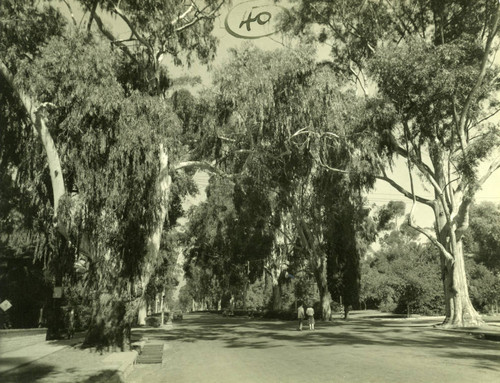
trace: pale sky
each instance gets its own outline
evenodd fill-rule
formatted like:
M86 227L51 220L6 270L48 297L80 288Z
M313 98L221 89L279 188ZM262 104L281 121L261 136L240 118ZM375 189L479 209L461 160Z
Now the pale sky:
M228 57L227 49L240 46L244 40L231 36L225 29L224 24L224 20L227 14L227 6L222 12L221 17L216 21L214 33L220 40L217 57L213 65L217 67L223 66ZM399 193L390 185L383 181L377 181L375 189L368 196L369 202L379 205L385 204L392 200L401 200L406 202L408 212L411 207L411 200L404 197ZM489 201L500 203L500 170L493 174L476 196L476 202ZM283 48L283 44L288 45L286 40L278 33L271 36L253 40L254 44L262 49L268 50L279 49ZM422 226L428 227L432 225L434 219L432 210L424 205L418 204L414 212L416 222ZM188 74L201 77L204 84L208 86L210 83L210 74L205 68L198 65L194 65L190 68L176 69L180 74L184 75ZM394 179L409 189L409 182L406 165L403 161L397 161L393 175ZM198 173L195 178L202 190L207 185L208 177L202 173ZM422 187L418 185L418 180L414 179L416 190L423 196L431 196L431 192L425 192ZM188 206L204 198L204 195L194 198L187 198L185 206ZM328 56L327 48L318 54L322 57ZM242 3L242 1L234 1L232 6Z
M226 31L224 21L229 10L236 8L238 5L247 2L240 0L233 0L230 6L224 6L221 10L221 15L215 22L214 34L219 38L219 44L215 61L212 65L217 68L223 66L228 57L228 49L240 46L245 40L234 37ZM410 209L411 201L403 197L388 184L382 181L378 181L373 192L368 195L369 203L385 204L391 200L402 200L408 203L406 208ZM173 76L200 76L204 86L209 86L211 81L211 74L206 68L195 63L190 68L184 67L175 67L166 58L165 62ZM490 177L476 197L477 202L490 201L500 204L500 170ZM252 40L255 45L262 49L267 50L279 49L290 45L286 38L278 33L268 37ZM423 226L429 226L433 220L431 209L423 205L419 205L415 212L415 217L418 223ZM200 196L187 198L184 204L185 208L204 198L204 189L209 181L205 173L197 173L195 178L202 192ZM121 24L113 16L105 16L104 21L113 23L113 30L117 38L129 37L129 29ZM394 170L394 178L407 188L409 184L406 166L403 162L398 162ZM82 16L82 12L74 1L70 1L75 17L79 21ZM57 6L67 15L67 9L63 3L58 3ZM319 52L319 56L328 57L328 48ZM258 5L266 2L266 0L256 1L251 5ZM259 11L257 7L252 16L255 17ZM286 2L280 2L280 6L288 6ZM422 192L421 188L416 185L417 191ZM274 0L267 0L268 4L272 4ZM241 12L235 16L241 18ZM252 26L258 26L254 22ZM425 192L420 193L425 196Z
M220 41L217 51L217 56L212 66L217 67L223 66L228 56L227 50L241 45L244 40L234 37L226 31L224 21L229 9L233 9L245 1L239 0L233 0L230 7L226 6L221 10L221 16L216 20L214 32ZM385 204L392 200L402 200L406 202L408 211L411 206L411 201L405 198L385 182L378 181L374 190L368 196L369 202L379 205ZM475 199L479 202L487 200L500 204L500 171L497 171L485 184ZM211 74L202 66L195 64L188 68L174 67L166 58L164 62L174 76L201 76L204 86L209 86L211 81ZM266 50L279 49L289 45L289 41L278 33L268 37L252 40L257 47ZM194 176L201 192L198 196L186 198L182 206L186 209L206 198L205 189L208 183L208 177L206 173L199 172ZM418 224L425 227L432 225L433 217L431 209L421 204L415 211L415 219ZM105 23L112 23L114 32L117 38L128 38L130 33L128 29L122 25L113 16L102 16ZM409 185L406 165L400 161L395 167L393 177L405 187ZM74 1L70 0L76 20L80 20L83 14L78 5ZM328 55L328 49L324 49L317 54L325 59ZM55 4L68 16L67 9L63 3ZM174 298L177 298L178 291L185 282L181 277L181 283L176 290ZM425 197L422 188L416 184L416 190ZM252 16L256 17L260 9L256 9ZM186 222L184 217L180 223L182 224ZM270 4L274 0L267 0ZM279 2L283 6L287 3ZM183 261L183 255L179 261ZM241 13L237 16L241 18Z

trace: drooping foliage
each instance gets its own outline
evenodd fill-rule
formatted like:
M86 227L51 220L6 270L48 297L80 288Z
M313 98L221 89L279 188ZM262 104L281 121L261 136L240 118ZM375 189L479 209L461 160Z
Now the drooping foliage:
M451 326L477 325L482 321L473 309L468 296L462 249L462 237L469 223L469 209L476 191L500 165L496 152L498 147L498 125L489 118L497 112L495 79L498 68L494 61L498 46L500 7L498 2L489 0L470 2L452 0L427 2L317 1L303 0L283 21L285 28L331 47L330 64L349 76L366 98L365 131L377 151L372 162L380 168L374 174L377 178L386 181L404 196L432 207L435 213L435 233L431 233L415 224L410 215L411 224L427 237L439 251L445 290L446 319L444 324ZM388 172L399 156L406 164L410 180L410 188L403 185ZM415 192L416 181L422 181L434 194L428 199ZM490 160L491 164L486 172L480 174L480 164Z
M32 198L26 207L36 212L26 230L37 235L35 258L44 257L57 285L68 278L81 284L84 304L92 303L91 330L87 339L102 344L123 344L124 329L130 324L136 308L137 283L155 265L172 269L172 262L162 262L169 257L158 256L160 245L152 242L153 233L163 230L163 220L168 220L166 228L171 227L182 213L181 197L195 189L186 172L166 177L170 169L160 170L159 158L167 147L169 161L178 161L185 148L181 142L181 124L163 93L170 83L160 55L168 53L179 59L194 52L205 63L213 56L216 39L209 35L219 4L211 4L201 12L192 4L188 10L181 4L121 2L121 6L110 1L80 2L88 9L86 30L71 26L51 4L40 6L34 2L2 2L0 45L2 52L2 106L1 158L2 175L12 179L23 194ZM114 11L135 35L137 44L131 47L113 38L113 28L104 25L100 16L101 11ZM158 194L162 177L173 181L166 199ZM62 199L52 188L57 177L62 180ZM54 173L50 167L54 159L62 166ZM54 143L52 153L45 153L47 142ZM144 12L145 6L164 15ZM40 124L48 128L40 135ZM11 207L7 215L15 215ZM103 42L101 36L113 42ZM25 108L30 104L36 111ZM158 205L169 205L160 210Z
M359 281L359 260L358 241L354 233L361 219L341 217L334 210L340 206L352 206L349 214L363 216L357 212L362 205L361 191L373 184L374 178L371 172L370 153L359 150L349 137L356 129L363 103L356 100L353 92L341 85L341 81L328 65L317 64L311 56L312 51L303 47L290 51L263 52L249 45L232 53L232 58L215 77L214 83L217 93L206 102L214 109L214 123L207 129L202 141L211 143L218 168L231 175L235 186L234 201L240 224L245 218L249 227L265 227L272 240L272 248L266 253L254 246L246 247L254 253L261 253L266 260L265 267L277 288L286 281L286 269L293 275L305 269L317 279L325 308L323 316L328 317L329 307L326 271L327 243L336 240L340 244L341 230L335 230L334 222L350 222L352 245L349 250L331 247L327 255L343 269L339 278L352 280L352 287L347 281L343 294L354 290L352 301L357 304L356 292ZM239 242L253 244L243 237ZM280 300L278 290L273 300ZM247 211L239 208L247 203ZM248 228L243 233L252 235ZM357 143L364 141L361 135Z

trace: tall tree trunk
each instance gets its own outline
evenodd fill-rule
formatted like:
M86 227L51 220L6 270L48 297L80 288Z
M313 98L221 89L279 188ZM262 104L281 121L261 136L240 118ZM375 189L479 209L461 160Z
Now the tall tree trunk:
M54 222L58 224L58 229L63 236L68 238L68 231L66 226L59 223L57 214L60 200L65 193L65 187L60 159L58 152L53 139L47 126L47 119L44 115L45 105L39 103L30 97L14 85L13 77L8 68L0 61L0 73L7 81L21 102L32 123L35 134L39 136L44 148L47 158L47 162L50 174L53 194Z
M277 280L275 283L273 279L272 290L272 310L277 311L282 310L282 299L281 295L282 291L281 290L281 286Z
M145 299L142 299L140 302L138 312L138 324L142 326L146 324L147 312L147 304Z
M484 323L480 316L474 308L470 299L465 272L462 242L455 242L453 251L454 261L453 265L450 261L445 261L444 280L444 293L447 311L443 325L447 327L476 327L480 326Z
M130 339L130 329L128 323L124 320L126 310L124 301L121 298L123 292L115 291L102 293L102 292L97 293L93 301L91 318L88 330L83 344L97 346L98 350L102 350L106 348L119 346L123 352L125 350Z
M481 317L474 308L469 296L464 263L463 247L461 238L456 239L456 224L448 222L441 202L437 199L434 206L436 238L439 242L451 255L453 260L449 259L441 252L440 259L445 302L445 319L443 323L444 327L475 327L483 324ZM436 166L438 179L444 179L444 177L439 177L443 172ZM442 180L443 188L445 183ZM435 164L440 162L434 161Z
M327 267L326 254L324 253L318 256L318 262L314 272L315 277L319 292L321 309L321 318L324 320L331 320L331 305L332 299L328 288L327 275Z
M144 296L151 277L154 271L154 267L157 261L160 248L162 234L165 220L167 216L171 183L171 178L169 174L169 158L166 149L162 143L159 144L159 159L160 167L157 185L157 195L160 197L158 217L155 227L148 240L147 247L148 255L147 253L146 263L142 272L141 280L142 292L142 300ZM142 311L142 315L138 315L138 325L145 325L145 318Z
M165 292L165 288L164 286L161 294L160 303L161 322L161 325L165 324L164 323L164 315L165 309L164 302ZM169 316L172 317L172 316L173 315Z
M281 278L282 270L278 269L275 266L270 268L265 268L268 274L271 281L272 294L271 297L271 306L274 311L282 310L282 297Z

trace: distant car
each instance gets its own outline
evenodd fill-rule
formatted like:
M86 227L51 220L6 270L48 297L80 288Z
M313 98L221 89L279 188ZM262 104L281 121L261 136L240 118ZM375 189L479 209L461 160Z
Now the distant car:
M172 320L177 321L177 320L181 320L183 319L183 315L182 311L174 311L172 315Z

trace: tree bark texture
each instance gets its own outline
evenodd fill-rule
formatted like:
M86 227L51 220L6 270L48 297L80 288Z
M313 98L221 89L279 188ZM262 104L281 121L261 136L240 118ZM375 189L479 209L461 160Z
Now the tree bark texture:
M321 256L318 256L318 260L317 265L315 265L314 275L316 280L316 283L318 287L320 299L321 313L321 318L324 320L331 320L331 303L332 301L328 286L327 275L327 265L326 254L322 254Z
M451 191L446 201L435 189L434 211L436 239L442 247L440 253L440 260L445 302L445 318L443 325L447 327L475 327L483 324L481 317L472 304L469 295L464 263L464 256L462 240L462 235L457 228L465 221L468 213L468 205L462 193ZM443 155L436 150L432 158L435 171L435 177L440 188L446 191L447 179L443 164ZM444 204L448 200L454 203Z
M8 68L0 61L0 71L2 75L7 81L18 98L21 102L27 115L30 119L35 132L40 138L47 157L47 164L49 169L53 194L54 223L58 223L58 228L62 235L68 238L68 231L65 225L61 225L57 220L58 209L60 200L65 193L65 187L60 159L58 152L53 139L47 126L47 120L44 114L45 106L36 101L14 85L13 77Z
M274 282L274 280L273 279L272 290L272 308L275 312L276 311L282 310L282 295L281 286L278 281Z
M455 243L455 250L453 251L454 263L444 259L443 279L445 302L445 318L443 325L447 327L476 327L480 326L484 323L479 314L472 305L469 295L464 264L464 258L462 242Z
M157 261L160 248L162 234L165 220L167 216L171 183L172 183L169 173L169 159L167 150L161 142L159 148L159 160L160 166L157 184L157 193L159 197L158 215L158 219L152 232L148 240L147 247L147 256L144 268L141 276L142 294L141 301L146 301L145 293ZM145 319L144 312L139 309L138 320L138 325L145 325ZM145 302L140 304L145 304Z

